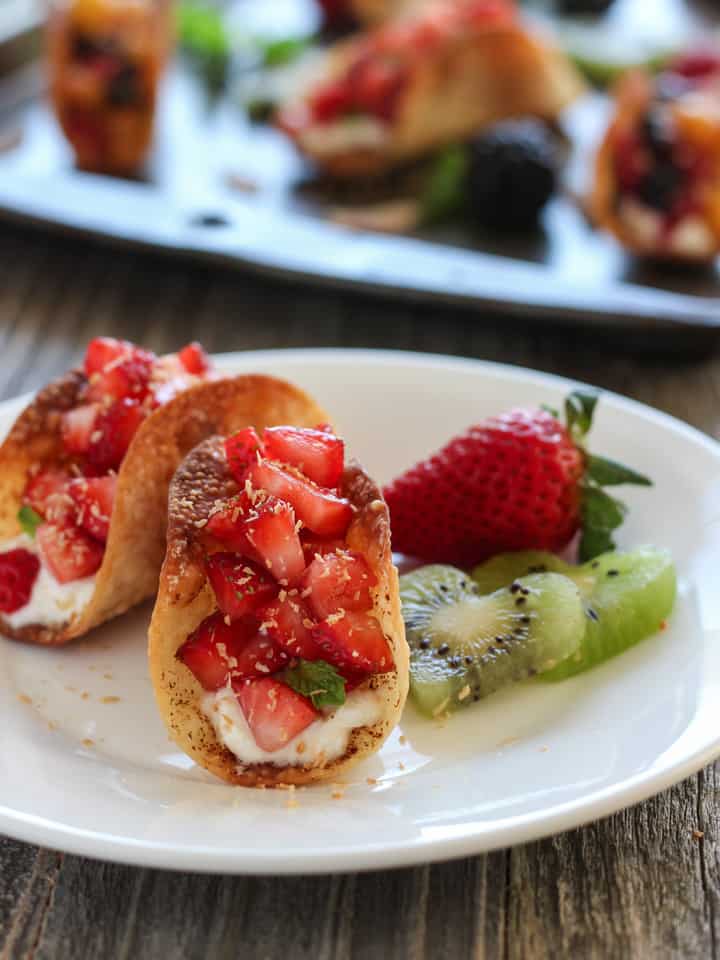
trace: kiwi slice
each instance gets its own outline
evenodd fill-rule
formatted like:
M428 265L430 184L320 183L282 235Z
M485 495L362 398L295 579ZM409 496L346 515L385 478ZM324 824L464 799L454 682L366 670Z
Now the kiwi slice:
M509 684L531 677L564 661L578 649L585 629L585 615L577 586L568 578L550 573L523 577L484 597L470 576L451 566L429 565L400 577L402 606L410 651L410 690L413 701L422 713L432 717L466 706Z
M676 594L676 572L671 556L667 551L649 547L644 547L628 552L609 552L579 567L567 564L555 555L533 551L500 555L475 569L471 574L481 593L489 593L526 575L530 571L547 570L569 577L577 586L583 599L586 615L585 635L577 653L544 675L544 679L559 680L577 674L621 652L658 631L672 611Z

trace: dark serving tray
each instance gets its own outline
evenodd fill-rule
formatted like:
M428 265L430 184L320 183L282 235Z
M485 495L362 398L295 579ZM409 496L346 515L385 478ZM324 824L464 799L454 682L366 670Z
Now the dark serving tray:
M580 190L587 167L587 152L601 131L609 104L601 95L588 95L568 112L566 128L576 146L568 174L569 192L550 203L537 234L515 238L478 236L459 226L437 228L409 237L359 232L327 221L317 189L308 189L309 172L282 135L269 128L250 125L231 96L209 106L205 89L189 69L177 65L167 78L160 105L156 143L144 180L131 181L78 172L46 104L38 96L26 67L22 88L29 100L20 110L17 77L0 83L0 146L5 132L5 147L0 154L0 217L59 230L83 233L103 241L128 244L320 284L429 301L433 300L569 322L664 330L720 328L720 262L705 269L681 269L637 263L625 255L612 238L592 230L571 194ZM239 181L258 187L252 194L237 189ZM13 144L12 127L19 124L23 135Z

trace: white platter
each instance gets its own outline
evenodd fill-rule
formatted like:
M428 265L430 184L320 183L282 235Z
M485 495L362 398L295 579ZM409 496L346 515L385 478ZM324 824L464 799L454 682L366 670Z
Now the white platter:
M672 549L682 582L676 614L668 630L591 673L557 685L524 685L495 696L442 724L423 720L408 706L401 725L379 755L364 763L341 788L326 786L297 791L293 806L287 793L229 788L198 769L170 743L155 708L144 659L148 606L95 631L88 639L62 650L36 649L0 640L0 830L10 836L74 853L134 864L198 871L280 874L386 868L477 853L564 830L635 803L693 773L720 753L717 705L720 700L720 447L714 441L671 418L614 395L603 396L592 437L593 449L628 463L655 478L654 488L627 490L631 513L620 537L624 545L653 542ZM219 359L228 370L272 372L301 384L332 412L351 449L382 482L474 421L513 405L558 403L569 383L543 374L492 364L404 353L310 350L234 354ZM0 434L8 429L23 399L0 406Z

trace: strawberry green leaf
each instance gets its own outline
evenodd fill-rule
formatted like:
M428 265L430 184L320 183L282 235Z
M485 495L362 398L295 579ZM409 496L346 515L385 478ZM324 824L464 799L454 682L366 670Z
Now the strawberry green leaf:
M647 477L611 459L595 455L588 455L586 459L586 476L600 486L618 485L627 483L645 486L652 486L652 481Z
M599 396L596 392L580 391L572 391L565 400L565 413L568 430L575 441L580 442L590 430L594 412Z
M345 702L345 684L343 678L332 665L323 660L311 661L300 659L296 665L285 672L284 679L288 686L302 695L308 697L316 708L340 706Z
M23 530L29 537L34 538L37 528L44 522L42 517L29 505L23 505L18 512L17 518Z
M600 555L614 550L616 545L611 535L607 530L588 528L584 528L581 539L579 549L579 557L580 563L584 563Z
M613 530L621 526L627 513L627 507L620 501L612 497L598 487L588 485L583 488L581 509L582 517L582 537L580 545L580 561L584 562L608 550L613 549L615 545L611 535Z
M549 414L556 419L559 420L560 414L558 409L549 405L549 404L542 403L540 406L541 409Z
M627 507L620 501L614 498L599 488L592 486L588 486L583 490L582 499L582 508L583 520L595 527L604 527L608 529L615 529L621 525L627 513Z

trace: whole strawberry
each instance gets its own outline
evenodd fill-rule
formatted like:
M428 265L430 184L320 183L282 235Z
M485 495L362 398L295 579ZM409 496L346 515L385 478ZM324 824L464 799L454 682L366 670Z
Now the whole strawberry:
M650 485L651 480L613 461L586 453L583 443L592 421L597 394L573 392L565 402L566 424L561 423L555 410L514 410L486 420L450 441L445 447L392 482L384 492L391 514L393 549L428 562L444 562L467 568L501 552L533 549L559 551L582 529L580 556L583 561L613 548L612 531L622 523L627 507L604 491L602 487L624 483Z

